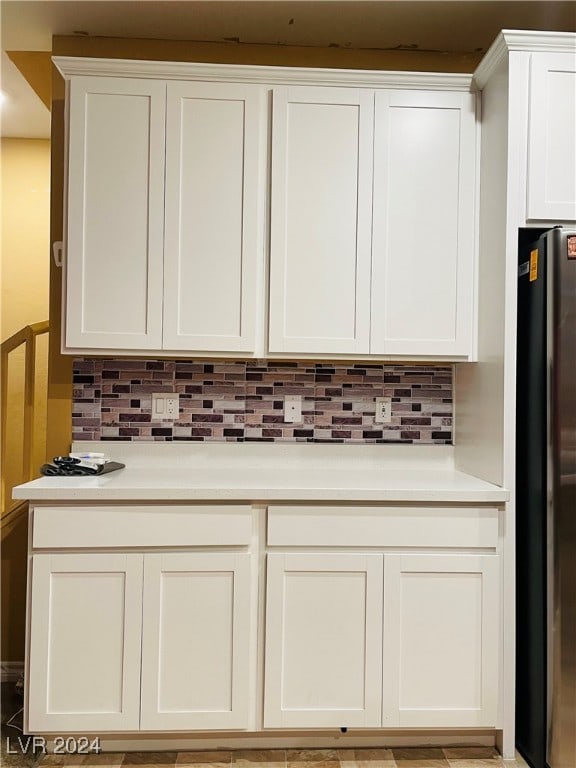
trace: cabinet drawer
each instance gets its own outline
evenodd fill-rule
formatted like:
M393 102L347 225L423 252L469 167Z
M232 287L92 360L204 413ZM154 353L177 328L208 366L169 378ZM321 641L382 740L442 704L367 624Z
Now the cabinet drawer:
M449 547L467 548L472 547L495 548L498 540L498 510L494 507L458 507L344 506L269 506L267 545L296 546Z
M251 538L251 509L249 505L232 505L132 506L104 505L106 506L34 507L32 546L37 549L46 548L98 547L115 548L137 547L249 545Z

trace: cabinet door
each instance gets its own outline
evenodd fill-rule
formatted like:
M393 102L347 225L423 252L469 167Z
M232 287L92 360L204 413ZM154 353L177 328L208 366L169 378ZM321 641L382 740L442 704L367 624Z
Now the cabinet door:
M530 115L529 122L527 219L548 219L556 221L572 221L576 219L576 53L566 52L562 53L532 53L530 64Z
M266 624L264 725L268 728L283 727L378 727L381 720L382 558L379 554L269 554L268 559Z
M372 92L343 88L292 87L274 89L272 142L271 255L269 350L273 352L314 353L368 353L369 333L370 229L371 211L373 100Z
M264 90L258 85L183 82L168 84L167 103L166 192L164 349L211 351L255 351L256 312L263 313L260 300L264 277L263 254L264 226L263 203L266 179L263 175L266 147Z
M164 168L165 84L157 81L106 77L75 77L70 81L68 167L66 269L66 347L92 349L161 349L164 199Z
M474 302L474 270L475 248L474 218L475 200L475 96L465 93L390 90L376 92L375 117L371 343L370 351L375 354L465 356L471 354Z
M139 725L140 654L142 603L142 556L137 554L40 554L33 556L30 618L28 696L28 728L30 732L54 732L58 733L137 730Z
M247 727L250 703L249 688L250 655L257 652L251 645L250 557L246 554L187 553L183 554L150 554L145 556L144 577L144 612L142 674L142 705L141 726L144 730L243 729Z
M499 594L499 558L493 555L415 555L389 554L384 559L383 726L388 727L495 727L498 695L498 649L500 605Z

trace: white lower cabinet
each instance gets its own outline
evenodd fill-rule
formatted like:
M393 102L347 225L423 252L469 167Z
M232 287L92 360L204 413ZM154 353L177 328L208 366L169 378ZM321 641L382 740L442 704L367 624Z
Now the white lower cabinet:
M38 554L33 557L31 592L28 707L28 732L58 732L129 731L139 729L140 658L142 614L142 554L89 554Z
M26 729L29 733L200 732L256 729L495 728L497 723L500 635L500 559L498 552L498 510L492 505L411 508L397 505L269 505L265 538L254 539L255 510L248 505L117 505L84 507L44 505L32 509ZM259 590L258 554L266 557L266 590ZM258 641L257 616L263 616L263 640ZM259 683L262 664L265 683Z
M378 554L269 554L268 559L266 623L264 727L379 727L381 718L382 556Z
M268 555L266 630L266 675L264 727L331 727L496 727L499 667L499 558L495 555L449 554L366 554L291 553Z
M251 620L250 557L248 553L207 553L190 552L163 554L38 554L33 556L29 664L28 727L30 732L112 732L116 731L241 729L247 727L250 700L248 691Z
M384 560L383 726L391 727L495 727L498 694L499 610L499 559L496 555L443 554L386 554Z
M239 729L247 727L249 713L250 595L250 555L243 553L188 553L184 554L151 554L145 555L142 662L141 730Z

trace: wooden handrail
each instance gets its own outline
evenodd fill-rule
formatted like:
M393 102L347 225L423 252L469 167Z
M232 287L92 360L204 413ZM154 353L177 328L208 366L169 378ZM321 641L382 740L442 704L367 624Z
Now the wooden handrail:
M1 351L2 355L9 353L26 341L31 334L35 336L40 335L49 331L49 321L43 321L37 323L31 324L24 327L7 339L1 343Z
M1 343L0 358L0 422L2 426L0 451L2 467L5 467L5 462L7 451L7 437L6 422L8 402L8 360L9 354L25 344L24 396L23 449L23 469L21 481L24 482L32 478L32 463L34 448L34 420L36 357L36 343L37 337L49 331L49 321L44 321L26 326ZM21 502L6 500L6 476L3 472L1 482L1 500L2 516L9 513Z

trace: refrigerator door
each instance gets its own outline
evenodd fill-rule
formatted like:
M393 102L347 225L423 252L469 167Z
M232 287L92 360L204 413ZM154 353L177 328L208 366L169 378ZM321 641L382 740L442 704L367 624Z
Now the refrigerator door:
M533 768L546 768L547 698L546 677L547 655L547 488L548 363L547 358L547 264L544 243L539 238L541 231L522 231L519 256L518 301L516 452L516 578L517 588L516 611L516 747Z
M576 231L555 230L521 230L520 237L518 288L516 491L516 575L517 583L516 736L517 748L533 768L576 768Z
M548 529L551 540L548 544L548 609L549 621L548 666L548 721L547 762L551 768L574 768L576 764L576 232L557 228L544 235L548 266L548 296L549 388L550 394L548 472Z

